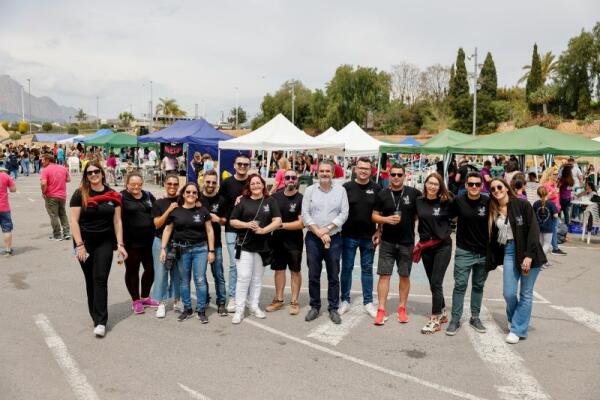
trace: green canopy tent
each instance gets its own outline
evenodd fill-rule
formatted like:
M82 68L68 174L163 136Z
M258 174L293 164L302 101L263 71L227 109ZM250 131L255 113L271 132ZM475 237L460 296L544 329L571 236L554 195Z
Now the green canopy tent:
M137 147L137 137L132 135L125 134L119 133L104 135L94 139L85 142L86 145L97 146L120 147Z

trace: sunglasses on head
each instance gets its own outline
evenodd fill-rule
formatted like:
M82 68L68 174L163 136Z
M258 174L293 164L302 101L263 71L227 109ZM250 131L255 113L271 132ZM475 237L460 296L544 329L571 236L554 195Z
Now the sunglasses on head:
M467 182L467 186L470 187L481 187L482 185L482 183L480 182Z
M251 164L247 163L237 162L239 163L236 163L237 166L242 167L247 167Z
M298 179L297 178L295 175L287 175L286 177L285 175L285 180L290 180L294 181Z
M503 185L495 185L497 186L492 186L490 187L490 191L493 193L497 191L501 191L505 188L504 187Z
M390 176L393 177L402 177L405 175L402 173L390 173Z
M101 171L99 169L95 169L93 170L87 170L86 175L89 176L95 175L97 174L101 174Z

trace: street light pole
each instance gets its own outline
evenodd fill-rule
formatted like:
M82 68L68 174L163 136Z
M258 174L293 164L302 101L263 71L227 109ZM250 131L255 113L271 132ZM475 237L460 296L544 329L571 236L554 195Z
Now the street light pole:
M235 128L237 131L238 127L238 120L239 102L239 89L236 85L235 89L236 91L236 99L235 118Z
M25 117L24 100L24 89L21 85L21 94L22 118L22 122L25 122Z
M28 93L29 111L29 132L31 135L32 131L32 122L31 117L32 119L31 110L31 78L27 78L28 84Z
M96 100L97 116L97 129L99 129L100 125L99 105L99 96L96 96Z
M477 101L478 79L478 75L477 68L478 70L477 57L477 47L475 47L474 56L473 54L474 60L474 64L473 87L473 112L472 131L472 135L476 135L476 131Z
M149 127L150 125L149 133L151 133L153 128L153 82L151 79L150 84L150 120Z
M296 80L292 79L291 84L291 94L292 110L291 114L292 124L294 124L295 120L295 81Z

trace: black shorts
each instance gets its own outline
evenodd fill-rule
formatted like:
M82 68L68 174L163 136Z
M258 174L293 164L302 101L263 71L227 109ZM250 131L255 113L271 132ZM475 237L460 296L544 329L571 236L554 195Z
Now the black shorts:
M294 248L289 246L281 245L277 246L274 246L274 259L271 265L271 270L284 270L289 267L290 271L298 272L301 270L302 254L302 248Z
M411 246L390 243L382 240L379 249L379 254L377 271L378 275L391 275L393 272L394 264L397 264L398 274L402 277L409 277L413 263L412 258L413 250L414 246L410 245Z

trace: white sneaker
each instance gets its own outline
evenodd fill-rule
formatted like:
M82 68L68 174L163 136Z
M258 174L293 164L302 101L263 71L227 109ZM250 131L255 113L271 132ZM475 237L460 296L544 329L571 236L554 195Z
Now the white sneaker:
M232 319L232 323L235 324L240 324L242 321L244 317L242 312L235 312L235 313Z
M94 329L93 333L98 337L104 337L106 329L104 325L97 325Z
M156 317L159 318L165 318L166 314L166 307L164 303L160 303L160 304L157 309L156 313Z
M251 309L251 314L255 316L256 318L261 319L265 319L266 317L266 316L265 312L258 307Z
M364 311L368 314L373 318L376 318L377 314L377 308L373 303L369 303L364 305Z
M505 340L507 343L512 344L516 344L519 342L520 338L515 334L511 332L507 335L507 336Z
M235 300L232 298L228 301L227 308L226 308L228 313L235 313L236 311L236 307Z
M349 311L351 307L350 303L346 301L342 301L338 309L338 313L341 315L342 315Z
M175 312L182 313L184 310L184 306L182 302L183 301L176 301L173 305L173 311Z

